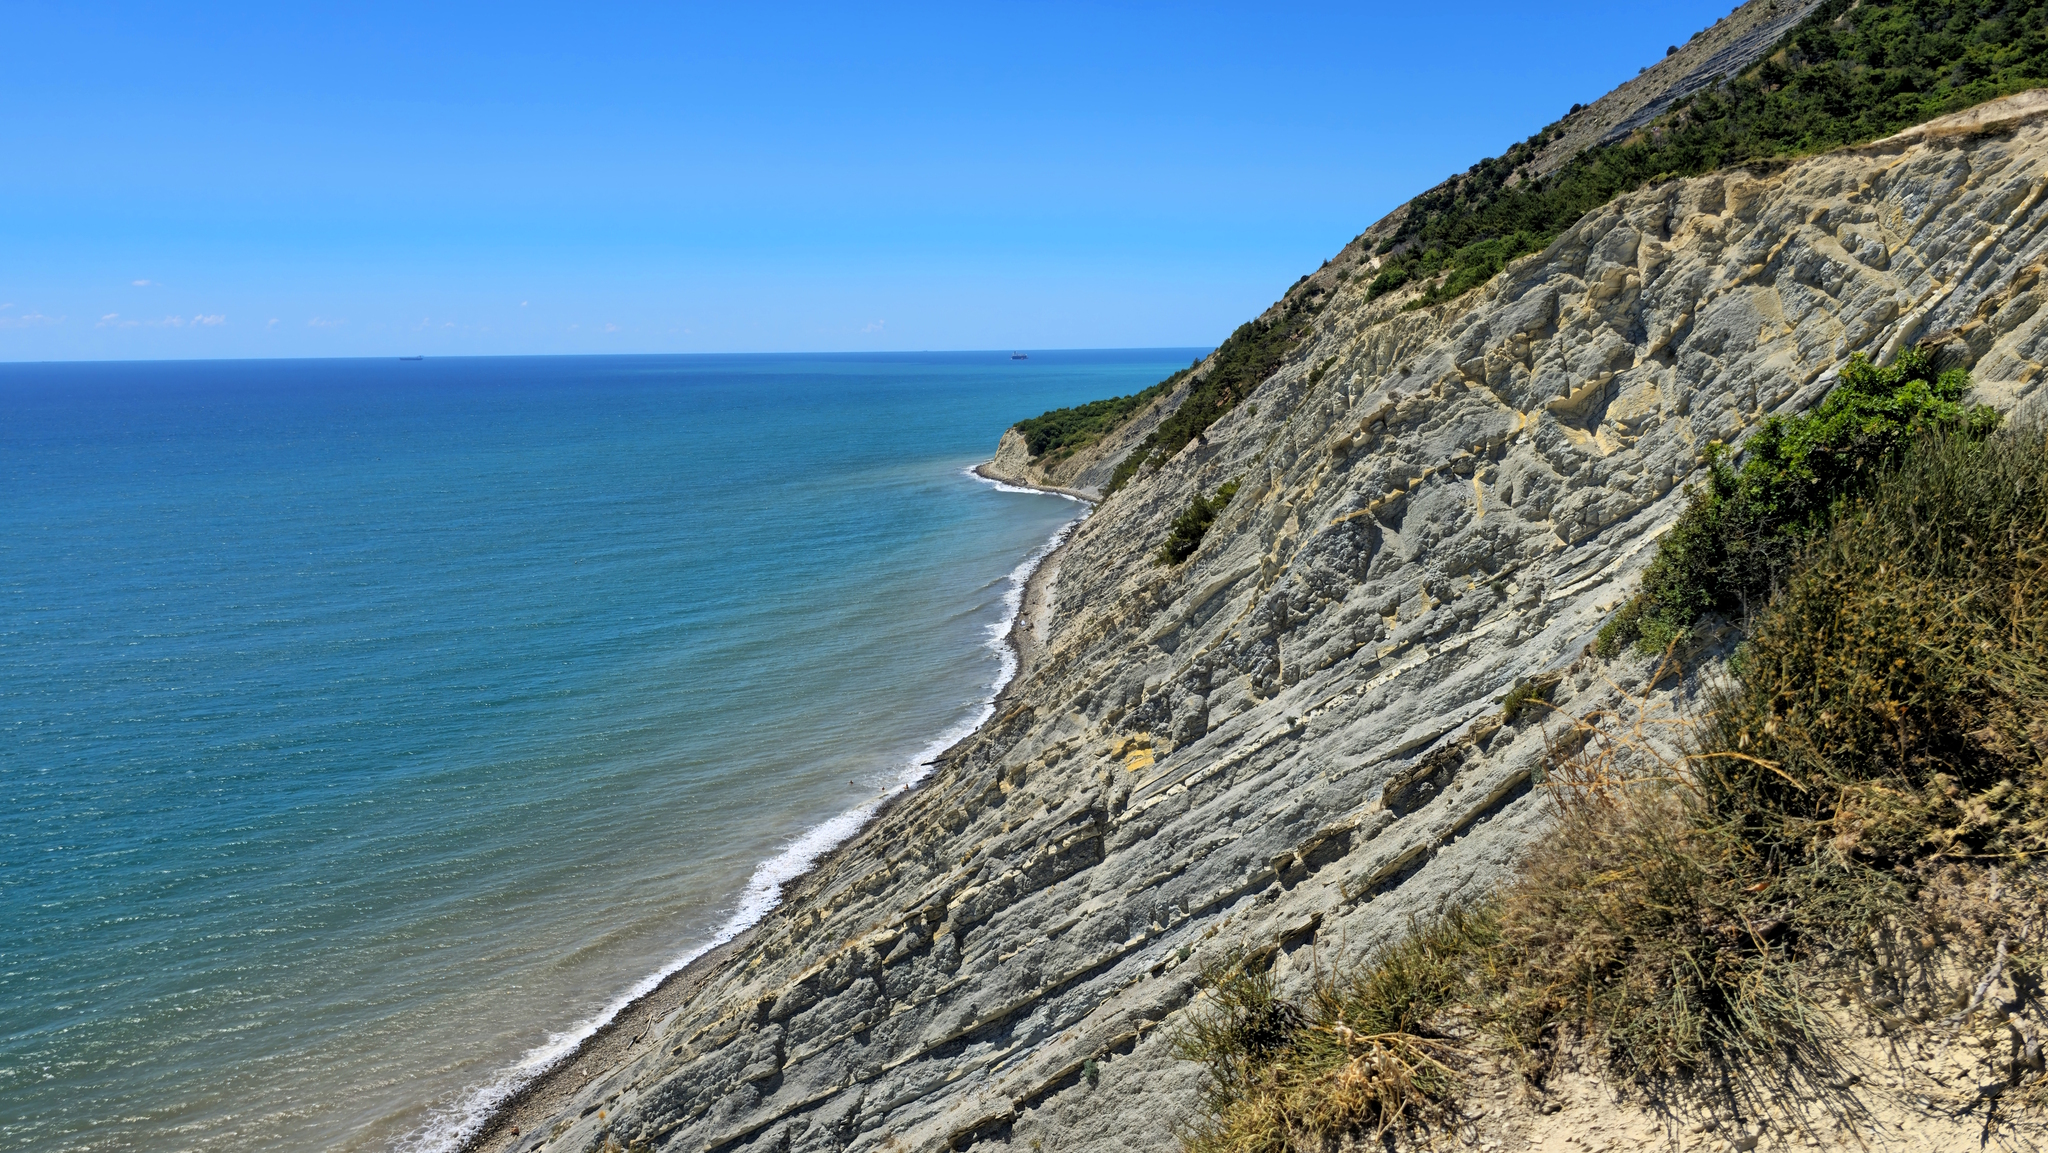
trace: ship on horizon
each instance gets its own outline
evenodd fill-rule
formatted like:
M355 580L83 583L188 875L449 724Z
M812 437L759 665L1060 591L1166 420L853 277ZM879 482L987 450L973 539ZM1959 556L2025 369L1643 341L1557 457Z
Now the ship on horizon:
M1028 359L1027 354L1013 351L1010 355L1010 360L1024 360Z

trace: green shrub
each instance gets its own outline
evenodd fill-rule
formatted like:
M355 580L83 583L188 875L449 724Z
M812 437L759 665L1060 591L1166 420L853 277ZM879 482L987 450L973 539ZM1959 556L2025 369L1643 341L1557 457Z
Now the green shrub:
M1610 657L1632 642L1644 653L1657 653L1709 613L1745 613L1761 605L1803 542L1824 524L1832 503L1865 487L1911 437L1930 431L1951 431L1979 440L1997 424L1993 410L1961 404L1971 382L1962 369L1939 373L1925 350L1908 349L1884 369L1858 355L1843 368L1838 386L1809 414L1767 419L1745 443L1739 468L1716 445L1709 457L1709 474L1645 568L1640 590L1600 632L1594 651Z
M1744 755L1713 758L1700 779L1713 804L1766 842L1801 846L1822 836L1832 852L1886 867L1937 852L2025 859L2040 852L2048 826L2048 553L2048 447L2035 430L1989 438L1937 437L1918 444L1868 495L1842 505L1831 533L1810 547L1737 656L1738 689L1718 704L1708 745Z
M2048 83L2048 4L2040 0L1826 0L1782 40L1776 52L1733 80L1704 90L1625 140L1587 149L1543 177L1532 177L1527 165L1563 131L1558 123L1418 197L1380 251L1389 259L1371 285L1373 296L1438 276L1410 307L1450 300L1483 283L1515 257L1541 249L1584 216L1624 192L1664 179L1872 140L1952 111Z
M1984 437L1964 431L1922 431L1898 451L1865 457L1874 476L1836 504L1827 529L1795 546L1776 594L1759 611L1733 665L1734 685L1714 698L1676 780L1605 808L1571 810L1503 899L1502 935L1518 944L1489 1012L1504 1035L1525 1038L1584 1011L1616 1064L1639 1073L1762 1057L1825 1058L1811 981L1800 976L1844 954L1871 960L1872 938L1926 919L1920 889L1940 869L1996 862L2012 867L2009 904L1972 914L2017 923L2034 916L2039 894L2019 879L2048 848L2048 481L2048 448L2039 429Z
M1509 721L1515 720L1523 710L1533 704L1547 703L1561 677L1554 673L1533 679L1524 679L1517 682L1502 700L1502 717Z
M1155 563L1164 566L1173 566L1184 562L1198 547L1216 518L1238 489L1240 483L1233 481L1222 485L1212 497L1205 498L1198 493L1187 508L1173 522L1168 537L1155 556Z

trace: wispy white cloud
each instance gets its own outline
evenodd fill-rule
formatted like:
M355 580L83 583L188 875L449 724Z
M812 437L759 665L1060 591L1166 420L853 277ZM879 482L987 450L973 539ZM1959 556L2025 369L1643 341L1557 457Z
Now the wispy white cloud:
M883 331L886 324L886 320L876 320L876 321L863 325L860 331L864 333L874 333Z
M130 282L133 286L141 288L156 287L162 286L157 282L147 279L137 279Z
M621 331L620 326L614 323L607 322L603 327L603 332L610 333Z
M346 319L333 319L315 316L307 322L309 327L328 328L341 326L347 323Z
M32 312L17 316L0 316L0 328L26 328L47 327L61 323L67 318L63 316L51 317L38 312Z
M119 313L108 313L101 316L94 327L136 328L141 327L167 328L212 327L224 324L226 319L224 314L198 314L189 318L173 314L159 319L140 320L136 319L123 319Z
M276 327L281 321L277 318L270 318L267 323L267 327Z

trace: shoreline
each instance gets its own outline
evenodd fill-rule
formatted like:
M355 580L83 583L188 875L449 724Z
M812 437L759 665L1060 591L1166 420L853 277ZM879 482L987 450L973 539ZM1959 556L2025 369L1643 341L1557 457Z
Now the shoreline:
M1059 496L1087 505L1089 511L1060 531L1053 546L1045 550L1022 580L1017 608L1004 637L1016 662L1015 670L993 699L992 705L997 715L1002 712L1013 690L1034 669L1043 641L1038 632L1047 597L1059 574L1059 555L1076 526L1098 507L1101 498L1080 490L1041 485L996 474L990 468L992 460L966 470L973 475L1002 489L1021 490Z
M1085 490L1039 484L1015 478L1000 475L990 471L993 460L972 467L968 471L984 480L1021 489L1061 496L1085 503L1092 508L1100 504L1102 496Z
M1025 579L1016 611L1004 638L1014 655L1017 670L994 696L992 706L996 715L1000 716L1013 693L1036 668L1045 641L1037 633L1049 607L1048 596L1060 572L1060 555L1072 533L1069 527L1059 545L1045 553Z
M1086 513L1061 528L1034 556L1027 556L1012 615L1000 638L1009 651L1010 668L987 702L988 715L921 765L930 768L920 779L883 797L854 830L817 856L805 869L780 883L773 903L757 919L726 941L710 948L619 1009L558 1060L528 1077L487 1110L472 1132L449 1146L453 1153L500 1153L516 1146L538 1126L555 1117L590 1084L613 1073L642 1052L637 1047L655 1035L669 1017L750 945L760 923L800 895L808 880L853 846L872 824L944 768L949 759L997 716L1014 689L1033 668L1040 644L1036 631L1049 587L1057 575L1059 554ZM964 471L993 484L1065 497L1095 507L1098 499L1077 491L1024 483L988 474L982 464Z
M742 946L749 944L756 930L750 926L728 941L710 949L661 981L654 989L627 1004L556 1063L535 1074L497 1103L472 1134L453 1147L456 1153L472 1153L507 1148L550 1117L554 1116L587 1086L639 1054L631 1051L707 980L720 970Z

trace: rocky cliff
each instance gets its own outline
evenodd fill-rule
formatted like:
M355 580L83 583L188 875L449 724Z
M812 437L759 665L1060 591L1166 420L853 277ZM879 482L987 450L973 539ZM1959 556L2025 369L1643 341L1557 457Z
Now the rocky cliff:
M1677 514L1707 446L1814 400L1847 357L1931 341L1973 367L1982 399L2009 411L2037 407L2047 322L2037 281L2048 266L2048 101L2029 93L1872 144L1776 167L1673 181L1623 196L1464 299L1408 312L1400 294L1365 300L1367 252L1355 244L1289 293L1316 308L1312 327L1276 373L1187 448L1106 500L1038 575L1041 641L989 725L949 753L939 772L801 882L752 936L685 989L612 1069L589 1064L554 1115L490 1135L499 1147L585 1151L612 1145L677 1150L1174 1149L1176 1124L1199 1106L1201 1070L1175 1058L1171 1038L1204 959L1234 948L1268 953L1284 983L1357 961L1410 923L1498 884L1549 818L1539 775L1548 717L1585 714L1646 690L1647 661L1594 662L1583 649ZM1231 479L1241 486L1191 560L1168 569L1151 558L1178 512ZM1500 713L1511 685L1551 677L1558 712ZM1059 480L1083 486L1133 438L1127 429ZM1702 682L1696 670L1650 694L1682 705Z

